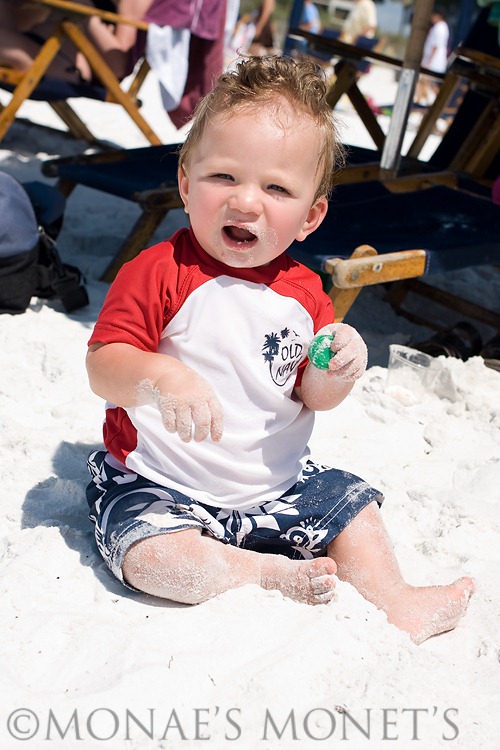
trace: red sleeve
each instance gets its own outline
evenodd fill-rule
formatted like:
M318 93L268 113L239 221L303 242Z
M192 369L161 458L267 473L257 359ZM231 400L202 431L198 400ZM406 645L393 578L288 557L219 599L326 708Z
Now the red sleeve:
M318 290L317 301L317 312L314 321L314 331L315 335L323 326L334 323L335 315L332 300L323 290L321 283Z
M318 275L318 283L315 295L314 295L316 303L314 313L314 332L315 334L323 327L334 322L334 312L332 300L323 290L320 277ZM295 386L300 386L302 381L303 375L306 367L309 362L308 356L299 366L296 379Z
M172 292L168 289L167 280L172 277L173 255L173 245L169 242L164 242L142 252L133 260L123 265L109 290L88 345L99 342L105 344L120 342L130 344L143 350L155 352L158 348L161 333L164 327L165 314L172 304Z

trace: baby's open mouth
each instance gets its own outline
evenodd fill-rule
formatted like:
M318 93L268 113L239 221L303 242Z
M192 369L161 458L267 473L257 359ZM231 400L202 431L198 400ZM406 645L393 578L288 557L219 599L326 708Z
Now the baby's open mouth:
M240 244L246 244L254 241L257 239L256 235L247 229L240 227L232 225L227 226L223 227L223 231L227 238L233 242Z

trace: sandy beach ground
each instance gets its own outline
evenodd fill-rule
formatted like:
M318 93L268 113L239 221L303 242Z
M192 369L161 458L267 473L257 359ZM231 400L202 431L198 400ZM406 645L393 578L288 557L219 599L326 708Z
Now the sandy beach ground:
M108 573L96 550L85 503L86 455L100 444L103 403L89 391L84 366L86 344L108 287L98 277L137 216L136 205L80 186L69 199L59 245L63 259L79 266L87 278L90 306L69 316L54 302L33 301L24 315L1 317L0 448L3 482L0 545L1 618L0 623L0 747L4 750L51 747L68 749L235 748L239 750L312 750L316 748L498 750L500 580L500 375L477 357L464 361L440 358L441 372L435 386L419 403L407 405L384 390L389 344L419 341L431 332L393 314L380 287L362 291L347 320L364 334L370 350L369 369L340 408L319 415L310 448L320 461L356 472L385 493L383 513L405 576L413 584L444 584L465 573L476 577L479 587L458 629L416 646L347 583L339 583L336 602L312 608L251 585L230 591L198 607L179 606L127 591ZM41 179L40 167L45 158L83 151L87 146L55 133L16 123L0 146L0 167L22 180ZM500 273L498 268L474 268L434 280L500 312ZM115 107L91 102L77 103L100 136L124 147L147 145ZM144 92L144 112L168 143L182 138L167 122L152 77ZM374 71L362 81L379 103L386 103L396 84ZM367 143L354 115L346 107L340 113L347 143ZM154 240L163 239L186 220L183 213L174 211L158 231ZM25 115L56 124L45 105L27 104Z

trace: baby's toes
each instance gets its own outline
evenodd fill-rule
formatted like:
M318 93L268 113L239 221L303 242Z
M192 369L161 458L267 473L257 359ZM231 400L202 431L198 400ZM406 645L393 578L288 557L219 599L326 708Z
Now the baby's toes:
M314 602L318 604L325 604L332 601L336 598L336 590L335 586L322 591L313 592Z
M311 580L320 577L327 575L333 575L337 570L336 564L332 558L326 556L317 558L309 562L309 567L308 574Z
M327 594L335 591L336 583L334 576L329 574L320 576L311 579L311 588L315 595Z

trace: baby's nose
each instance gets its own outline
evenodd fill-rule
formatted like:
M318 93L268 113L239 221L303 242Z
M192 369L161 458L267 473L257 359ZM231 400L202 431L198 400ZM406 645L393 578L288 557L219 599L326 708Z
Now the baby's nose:
M246 214L251 213L260 214L262 210L262 202L259 189L258 190L253 186L240 185L235 187L235 189L230 199L229 204L230 208L234 209Z

